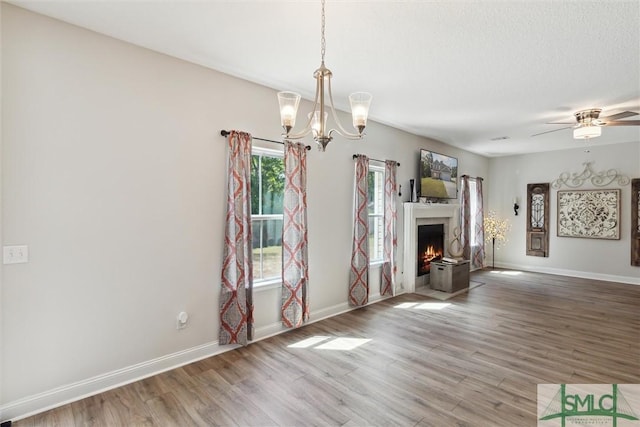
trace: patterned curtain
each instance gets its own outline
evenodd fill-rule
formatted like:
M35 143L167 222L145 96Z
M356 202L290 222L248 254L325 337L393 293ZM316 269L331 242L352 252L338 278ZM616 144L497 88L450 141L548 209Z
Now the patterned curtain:
M475 200L475 211L473 216L471 210L471 202L470 177L464 174L461 178L461 234L460 239L463 250L463 258L470 260L472 269L483 268L484 264L485 245L484 240L484 225L482 183L483 179L479 177L474 179L475 187L475 193L472 195ZM471 245L473 233L475 245ZM476 220L472 223L472 217Z
M368 221L368 182L369 160L365 155L360 155L356 158L355 173L354 198L354 216L353 239L349 287L349 304L356 307L365 305L368 301L369 287L368 273L369 269Z
M251 210L251 135L245 132L231 131L228 140L229 145L228 162L228 188L225 233L221 279L219 344L238 344L247 345L248 341L252 340L253 318L252 287L253 289Z
M381 287L381 295L395 296L395 275L396 271L395 258L397 243L396 223L397 219L396 195L397 191L397 183L396 178L397 166L397 162L388 159L385 163L384 226L384 236L383 240L384 256L384 262L382 266Z
M295 144L285 139L284 157L285 175L283 229L282 244L283 248L282 257L283 266L282 275L282 304L281 308L282 322L285 327L298 327L308 320L309 315L308 286L308 247L307 224L306 175L306 160L307 150L305 145L299 143Z
M463 257L465 260L469 260L471 255L471 216L470 199L469 176L464 174L461 178L461 216L460 227L461 231L460 240L463 251Z
M476 201L475 224L475 240L476 244L471 249L471 264L472 268L483 268L484 266L485 245L484 238L484 225L483 202L483 192L482 185L483 179L478 177L475 182L476 193L475 196Z

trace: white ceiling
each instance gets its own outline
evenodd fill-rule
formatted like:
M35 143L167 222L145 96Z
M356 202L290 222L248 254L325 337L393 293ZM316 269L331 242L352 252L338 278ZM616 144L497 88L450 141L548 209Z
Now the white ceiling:
M530 135L562 127L545 122L572 120L573 111L594 107L603 108L603 116L626 110L640 112L640 1L574 1L558 0L536 1L362 1L328 0L326 11L326 64L333 72L334 101L346 111L348 93L363 90L374 94L370 119L484 155L495 156L586 146L584 142L572 139L571 128L535 137ZM313 72L320 64L320 1L185 1L36 1L12 0L13 4L104 34L280 90L293 90L312 100L314 88ZM602 135L587 144L613 144L640 140L640 126L604 127ZM491 141L507 135L507 140Z

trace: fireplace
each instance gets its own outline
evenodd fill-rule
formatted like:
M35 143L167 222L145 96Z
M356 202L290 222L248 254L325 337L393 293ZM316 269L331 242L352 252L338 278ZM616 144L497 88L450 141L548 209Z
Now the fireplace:
M403 229L404 241L403 248L403 265L402 286L406 292L414 292L417 287L427 286L430 282L430 274L419 275L418 234L418 227L425 225L439 225L443 226L441 249L442 256L447 254L448 244L452 240L454 231L457 226L460 212L458 204L403 203L404 215Z
M416 264L418 277L430 273L431 262L441 260L444 254L444 224L430 224L428 225L418 225L417 248L417 260Z

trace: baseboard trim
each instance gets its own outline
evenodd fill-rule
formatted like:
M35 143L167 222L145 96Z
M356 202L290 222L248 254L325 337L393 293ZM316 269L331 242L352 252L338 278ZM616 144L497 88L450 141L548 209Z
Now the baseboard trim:
M305 325L310 324L356 309L345 302L328 307L311 314L310 319ZM254 341L259 341L284 332L291 330L291 329L284 327L281 322L278 322L258 328L256 328L254 336ZM379 294L369 295L369 301L367 305L373 304L382 300L383 299Z
M23 398L0 406L0 422L15 421L100 393L182 366L219 354L235 349L241 346L220 346L217 341L214 341L110 372ZM345 302L312 313L312 317L309 324L356 309ZM254 342L291 330L282 326L281 321L255 329ZM386 299L377 294L371 296L368 305Z
M0 422L9 420L16 421L84 398L146 378L205 358L237 348L237 346L220 347L217 341L197 346L117 370L100 375L20 399L0 406Z
M640 277L633 277L614 275L610 275L591 272L561 269L535 266L531 266L496 262L496 267L515 270L519 270L565 276L614 282L636 285L640 285Z

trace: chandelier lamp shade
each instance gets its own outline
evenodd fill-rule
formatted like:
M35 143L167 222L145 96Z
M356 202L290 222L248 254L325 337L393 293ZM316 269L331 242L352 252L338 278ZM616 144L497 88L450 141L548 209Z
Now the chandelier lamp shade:
M321 65L314 73L316 84L315 98L312 112L307 115L307 121L305 126L301 131L293 132L301 96L297 93L285 91L277 93L280 110L281 124L285 132L283 136L288 139L300 139L311 133L321 151L325 151L327 145L333 138L333 134L336 133L347 139L361 139L367 123L369 109L372 97L370 93L362 92L352 93L349 97L352 115L353 126L358 133L348 132L339 121L334 104L331 88L331 81L332 73L325 65L324 59L325 55L325 0L322 0L321 31ZM328 109L330 110L337 129L328 129ZM328 104L325 102L328 97Z
M586 139L595 138L601 136L602 130L600 126L594 125L584 125L578 127L574 129L573 134L574 139Z

